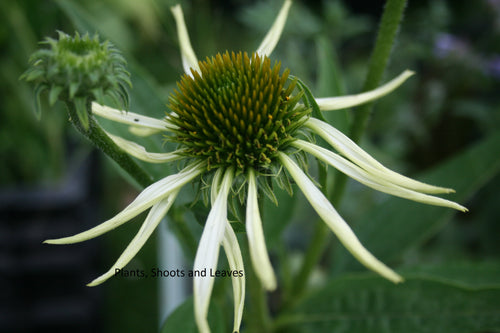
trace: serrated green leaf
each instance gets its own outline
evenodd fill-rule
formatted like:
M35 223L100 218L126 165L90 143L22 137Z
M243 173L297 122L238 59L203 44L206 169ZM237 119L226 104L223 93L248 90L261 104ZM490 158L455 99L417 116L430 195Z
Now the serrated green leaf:
M360 221L353 225L353 229L365 247L381 260L388 263L392 260L396 259L406 250L417 245L436 233L454 214L463 214L449 209L421 204L392 197L384 203L368 211ZM457 192L449 195L445 198L462 203L474 194L478 189L500 171L500 155L495 153L500 145L500 132L497 132L420 177L415 178L428 183L454 188ZM334 261L334 272L349 270L361 267L352 257L349 253L339 246Z
M333 280L323 288L308 297L302 302L288 315L280 319L282 326L286 323L286 332L328 332L343 333L347 332L364 333L430 333L441 332L445 333L500 332L500 288L468 288L451 285L438 281L421 278L407 278L406 282L396 285L376 277L370 277L366 273Z
M178 332L187 333L198 333L194 318L194 312L193 299L189 297L185 302L175 309L173 313L167 318L162 327L161 332L164 333ZM227 332L224 323L222 311L216 302L211 302L208 317L209 324L212 332L215 333L219 332L223 333Z

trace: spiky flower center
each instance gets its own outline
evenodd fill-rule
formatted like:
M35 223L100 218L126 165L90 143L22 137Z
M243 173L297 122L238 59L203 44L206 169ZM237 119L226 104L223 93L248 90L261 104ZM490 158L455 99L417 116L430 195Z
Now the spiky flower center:
M294 96L295 81L288 80L289 70L280 73L280 63L275 63L273 67L268 56L260 57L254 53L251 58L245 53L225 53L199 62L201 73L192 70L192 76L184 75L178 83L178 88L171 97L169 107L173 111L169 115L169 120L178 127L172 140L180 143L185 154L191 157L206 160L209 168L232 166L243 172L250 167L258 170L267 169L274 160L277 151L284 149L293 138L293 133L302 123L309 110L297 104L301 97L300 93Z

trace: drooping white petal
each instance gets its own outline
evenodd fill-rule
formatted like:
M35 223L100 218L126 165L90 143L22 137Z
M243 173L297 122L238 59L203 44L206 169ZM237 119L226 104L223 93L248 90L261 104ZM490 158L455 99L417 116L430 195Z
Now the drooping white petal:
M255 174L253 170L250 170L248 177L248 194L246 212L246 229L249 245L250 255L253 267L255 272L265 289L270 290L276 289L277 284L276 279L268 254L266 246L258 204Z
M141 137L147 137L158 133L159 131L155 129L153 129L137 126L129 126L129 129L128 127L129 132L136 136Z
M188 166L178 173L164 178L149 186L142 191L134 201L118 214L109 220L100 224L93 228L73 236L57 239L52 239L44 241L44 243L55 244L69 244L83 241L94 238L115 228L125 223L160 201L192 180L204 170L204 164L196 163Z
M179 190L176 190L164 199L153 205L149 213L138 232L112 267L104 274L100 276L87 285L89 286L95 286L104 282L125 267L130 261L140 250L151 235L170 208L176 197Z
M360 242L350 227L337 212L328 200L307 176L296 164L290 157L283 153L278 152L280 160L292 177L314 209L322 219L336 235L340 241L353 256L365 266L391 281L395 283L402 282L403 278L373 256Z
M283 5L271 28L268 32L265 37L256 51L259 56L269 56L272 52L277 44L279 40L286 22L288 14L292 1L290 0L286 0Z
M466 212L466 208L452 201L418 192L395 185L383 177L373 175L337 154L321 147L305 141L297 140L292 145L309 153L334 167L348 176L356 180L365 185L382 192L407 199L428 204L452 208Z
M187 29L184 18L183 12L181 7L179 4L170 8L172 12L176 23L177 31L181 52L182 61L184 70L186 74L192 76L191 72L191 68L199 72L201 72L198 64L198 60L192 47Z
M198 247L194 263L194 271L199 271L206 270L207 276L203 277L199 276L195 276L193 281L195 321L200 332L205 333L210 332L210 330L207 319L210 298L215 278L210 275L216 269L220 247L224 234L227 221L227 198L233 178L232 171L228 170L224 175L220 190L213 204L207 219Z
M104 118L117 122L143 128L148 129L150 134L158 133L170 129L175 128L175 126L171 124L164 119L158 119L123 110L119 110L93 102L92 105L92 110L93 114L97 115Z
M222 168L218 168L215 172L214 177L213 175L212 183L210 191L210 202L213 204L216 200L217 196L219 192L219 186L220 188L222 178L224 174L224 169Z
M229 263L230 270L233 272L232 279L234 302L234 319L233 332L239 332L243 313L245 296L245 273L241 251L234 231L228 222L226 220L226 224L224 236L222 243Z
M108 132L105 133L116 143L117 147L118 146L130 155L135 157L143 161L151 163L165 163L177 160L183 157L179 153L182 151L178 151L170 153L153 153L149 152L142 146L134 142L130 141L118 136L113 135Z
M367 171L375 175L385 178L393 183L406 188L425 193L450 193L455 192L451 189L430 185L410 178L402 175L387 168L366 152L355 143L348 137L340 131L327 123L311 117L305 124L326 141L340 153Z
M407 80L407 79L415 73L409 70L405 70L404 72L394 79L379 88L359 94L325 98L317 98L315 99L321 111L327 111L343 109L363 104L377 99L388 94L394 90Z

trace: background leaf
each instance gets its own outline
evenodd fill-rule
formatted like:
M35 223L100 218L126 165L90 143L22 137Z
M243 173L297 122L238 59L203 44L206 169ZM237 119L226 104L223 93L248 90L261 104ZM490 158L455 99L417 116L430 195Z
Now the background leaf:
M447 263L436 265L426 265L409 268L402 270L403 276L410 276L425 279L431 279L449 284L458 285L471 288L500 288L500 262L496 261L497 262L483 262L479 263L473 262L463 262Z
M380 278L372 277L360 274L336 279L306 299L289 316L281 319L292 327L288 332L328 332L343 333L347 332L366 333L404 333L448 332L459 333L482 332L500 332L500 290L499 286L470 288L448 284L435 280L416 277L409 277L403 284L395 285ZM475 274L485 271L481 270Z
M189 333L198 333L194 318L193 298L189 298L182 304L168 317L163 326L161 332L164 333L176 332ZM224 325L223 315L221 308L216 302L211 301L208 319L211 330L215 333L224 333L228 331Z

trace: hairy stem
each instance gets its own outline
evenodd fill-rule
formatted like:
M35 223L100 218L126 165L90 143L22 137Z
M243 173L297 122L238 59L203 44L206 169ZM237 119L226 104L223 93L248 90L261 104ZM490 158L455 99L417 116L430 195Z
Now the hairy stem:
M151 178L140 166L136 164L134 160L113 142L106 134L96 122L91 113L91 102L89 99L86 106L89 117L89 125L87 129L82 125L78 117L75 104L71 101L66 101L66 103L71 122L79 132L89 139L94 145L100 149L128 173L140 186L145 187L149 186L152 182Z
M403 18L404 10L406 6L407 0L387 0L381 20L375 45L370 60L367 76L363 87L363 91L372 90L379 86L388 63L399 28L401 22ZM354 120L350 130L350 137L353 141L358 142L365 130L373 107L373 103L368 103L358 108L354 113Z

